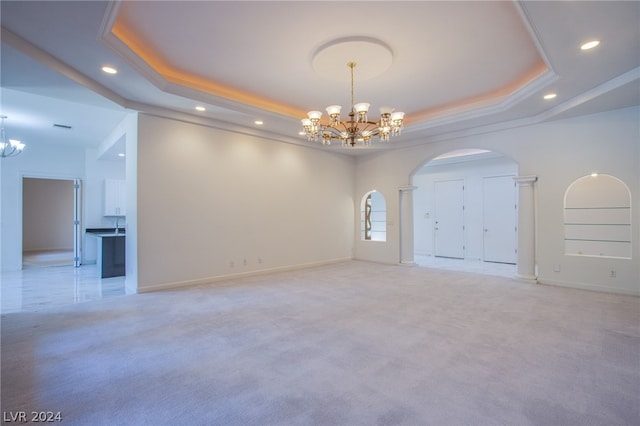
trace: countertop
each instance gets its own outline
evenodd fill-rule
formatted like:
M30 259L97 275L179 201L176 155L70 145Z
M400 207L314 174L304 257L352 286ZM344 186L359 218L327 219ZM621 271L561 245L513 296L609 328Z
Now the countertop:
M115 228L87 228L86 233L93 235L100 238L119 237L125 237L126 233L124 228L118 228L117 233Z

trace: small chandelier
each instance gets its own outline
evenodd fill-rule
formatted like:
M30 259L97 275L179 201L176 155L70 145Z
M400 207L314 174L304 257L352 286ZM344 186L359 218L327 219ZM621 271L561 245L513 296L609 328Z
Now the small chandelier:
M19 154L24 150L25 144L19 141L11 139L7 141L4 127L4 120L8 117L3 115L0 117L1 121L0 128L0 158L15 156Z
M323 112L317 111L311 111L307 113L308 117L301 120L304 132L310 142L321 140L323 145L330 145L333 139L341 141L342 145L352 147L358 144L369 145L372 137L378 136L380 140L384 142L389 141L390 137L399 135L403 126L404 112L394 112L394 108L386 107L380 108L380 119L376 121L369 121L367 115L370 103L354 103L354 69L357 62L348 62L347 66L351 69L351 109L347 120L341 121L340 117L341 105L332 105L326 108L329 118L329 124L319 123Z

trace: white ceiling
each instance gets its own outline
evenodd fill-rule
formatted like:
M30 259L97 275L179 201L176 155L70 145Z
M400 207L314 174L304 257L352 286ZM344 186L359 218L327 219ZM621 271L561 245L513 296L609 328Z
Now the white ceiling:
M372 103L372 113L385 104L408 113L404 134L386 144L374 143L371 148L345 150L352 155L365 154L377 149L391 149L496 128L505 128L640 104L640 1L542 2L377 1L373 2L171 1L118 2L4 1L0 2L2 30L1 63L1 108L8 134L34 147L43 142L96 146L129 109L234 128L293 143L311 144L298 134L303 112L337 103L348 109L349 95L348 68L336 66L335 79L314 70L314 54L338 40L373 41L391 51L391 62L379 76L363 78L370 70L356 70L355 100ZM588 53L579 49L580 43L593 38L601 39L601 45ZM120 71L115 75L106 75L99 69L108 63ZM552 102L541 98L548 91L559 94ZM195 105L205 105L207 112L195 112ZM67 130L52 126L56 123L73 127ZM261 128L252 123L258 119L265 121Z

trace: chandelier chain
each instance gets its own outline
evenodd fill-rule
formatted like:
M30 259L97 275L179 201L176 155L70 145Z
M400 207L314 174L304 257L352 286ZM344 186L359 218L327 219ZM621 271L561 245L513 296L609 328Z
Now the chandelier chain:
M354 110L355 101L354 94L354 69L357 63L353 62L349 62L348 65L350 67L351 81L351 111L353 114Z

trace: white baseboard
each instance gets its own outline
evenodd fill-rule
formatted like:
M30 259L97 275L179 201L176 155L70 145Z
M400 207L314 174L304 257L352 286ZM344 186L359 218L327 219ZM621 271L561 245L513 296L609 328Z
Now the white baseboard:
M539 283L538 277L534 275L526 275L516 274L515 277L517 280L528 283L533 284Z
M556 280L542 279L538 276L538 284L563 287L600 292L620 294L636 296L640 296L640 289L638 290L602 286L575 282Z
M160 284L149 286L138 286L136 293L145 293L179 288L213 283L221 281L259 275L263 275L280 272L292 271L331 264L340 263L353 260L352 258L341 258L324 261L314 262L303 264L264 269L250 271L191 280L173 282Z

